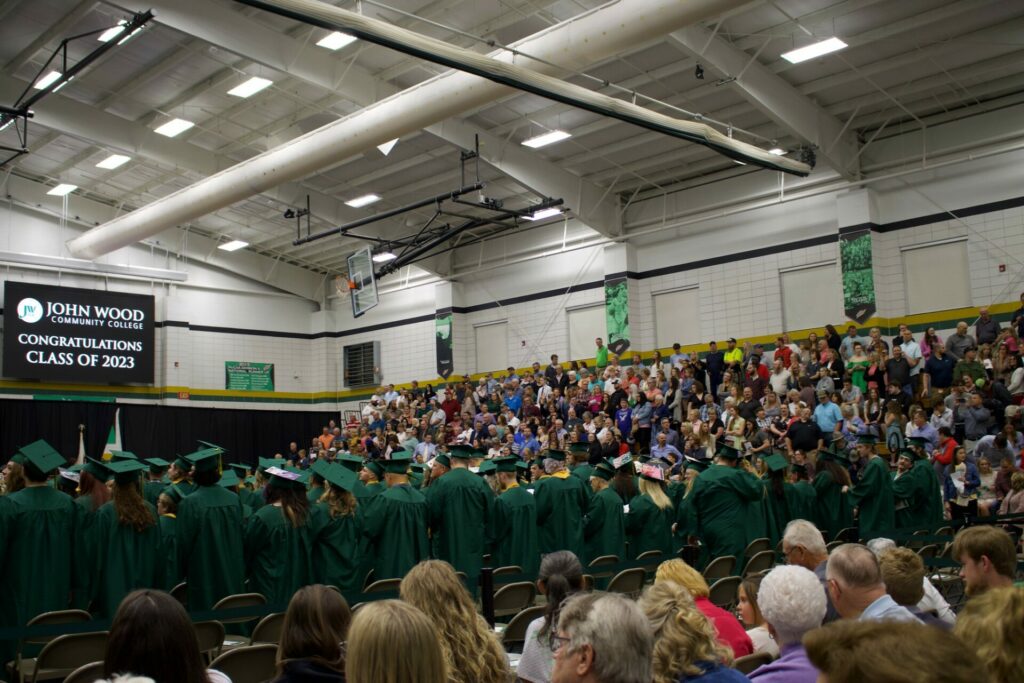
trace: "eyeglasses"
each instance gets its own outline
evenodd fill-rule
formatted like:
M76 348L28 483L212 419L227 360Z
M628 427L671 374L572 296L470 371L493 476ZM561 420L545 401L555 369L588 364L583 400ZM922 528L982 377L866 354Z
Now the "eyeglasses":
M551 631L549 635L549 646L552 653L557 653L563 645L570 642L571 638L559 636L555 631Z

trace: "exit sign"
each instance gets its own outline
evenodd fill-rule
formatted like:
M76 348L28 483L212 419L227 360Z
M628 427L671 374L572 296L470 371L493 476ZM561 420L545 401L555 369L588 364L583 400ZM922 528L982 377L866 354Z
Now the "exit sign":
M181 400L189 400L190 398L190 392L188 391L179 391L178 394L178 399Z

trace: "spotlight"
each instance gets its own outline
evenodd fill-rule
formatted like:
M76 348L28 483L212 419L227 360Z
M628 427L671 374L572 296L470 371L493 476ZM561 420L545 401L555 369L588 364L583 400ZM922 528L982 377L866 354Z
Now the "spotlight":
M704 70L701 64L697 63L695 67L695 70L694 74L696 79L703 80L704 78Z
M283 218L288 219L294 218L296 215L294 210L290 208L283 213Z

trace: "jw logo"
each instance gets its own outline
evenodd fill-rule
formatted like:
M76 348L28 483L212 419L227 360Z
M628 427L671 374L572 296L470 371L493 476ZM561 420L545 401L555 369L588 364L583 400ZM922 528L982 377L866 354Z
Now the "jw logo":
M27 323L34 323L39 321L42 317L44 312L43 305L37 300L33 298L25 298L19 302L16 310L19 319Z

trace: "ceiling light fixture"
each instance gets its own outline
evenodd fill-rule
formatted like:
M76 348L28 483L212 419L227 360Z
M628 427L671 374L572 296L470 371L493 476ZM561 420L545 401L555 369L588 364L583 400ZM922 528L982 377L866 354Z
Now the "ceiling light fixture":
M124 20L120 20L117 25L106 30L98 36L98 42L108 42L121 34L125 30L124 26L128 23Z
M382 198L379 195L371 193L346 201L345 204L354 208L361 208L376 202Z
M242 98L247 98L263 90L271 85L274 82L265 78L257 77L253 77L228 91L226 94Z
M78 189L78 186L73 184L61 183L50 190L45 194L50 195L63 197Z
M528 220L536 221L560 215L563 212L558 208L551 207L553 208L544 209L536 212L529 216L524 217Z
M781 156L785 155L787 152L786 150L779 147L774 147L769 150L769 153L774 155Z
M33 84L33 88L37 90L41 90L46 88L62 77L62 73L58 71L52 70Z
M521 144L528 147L535 148L540 148L566 139L572 136L570 133L560 130L553 130L546 133L524 140Z
M357 40L355 37L344 33L335 31L329 34L316 43L316 45L334 51L342 48Z
M115 169L123 165L129 161L131 157L125 155L113 154L95 165L96 167L111 170Z
M385 263L393 260L397 258L396 254L389 250L388 250L372 255L372 261L376 263Z
M846 43L836 37L832 37L825 40L792 50L781 55L782 58L794 64L800 63L827 54L841 50L847 47Z
M249 243L241 240L232 240L223 244L218 245L218 249L229 252L234 252L249 246Z
M195 125L193 122L178 118L175 118L155 129L155 133L171 138L175 137L181 133L191 128Z

